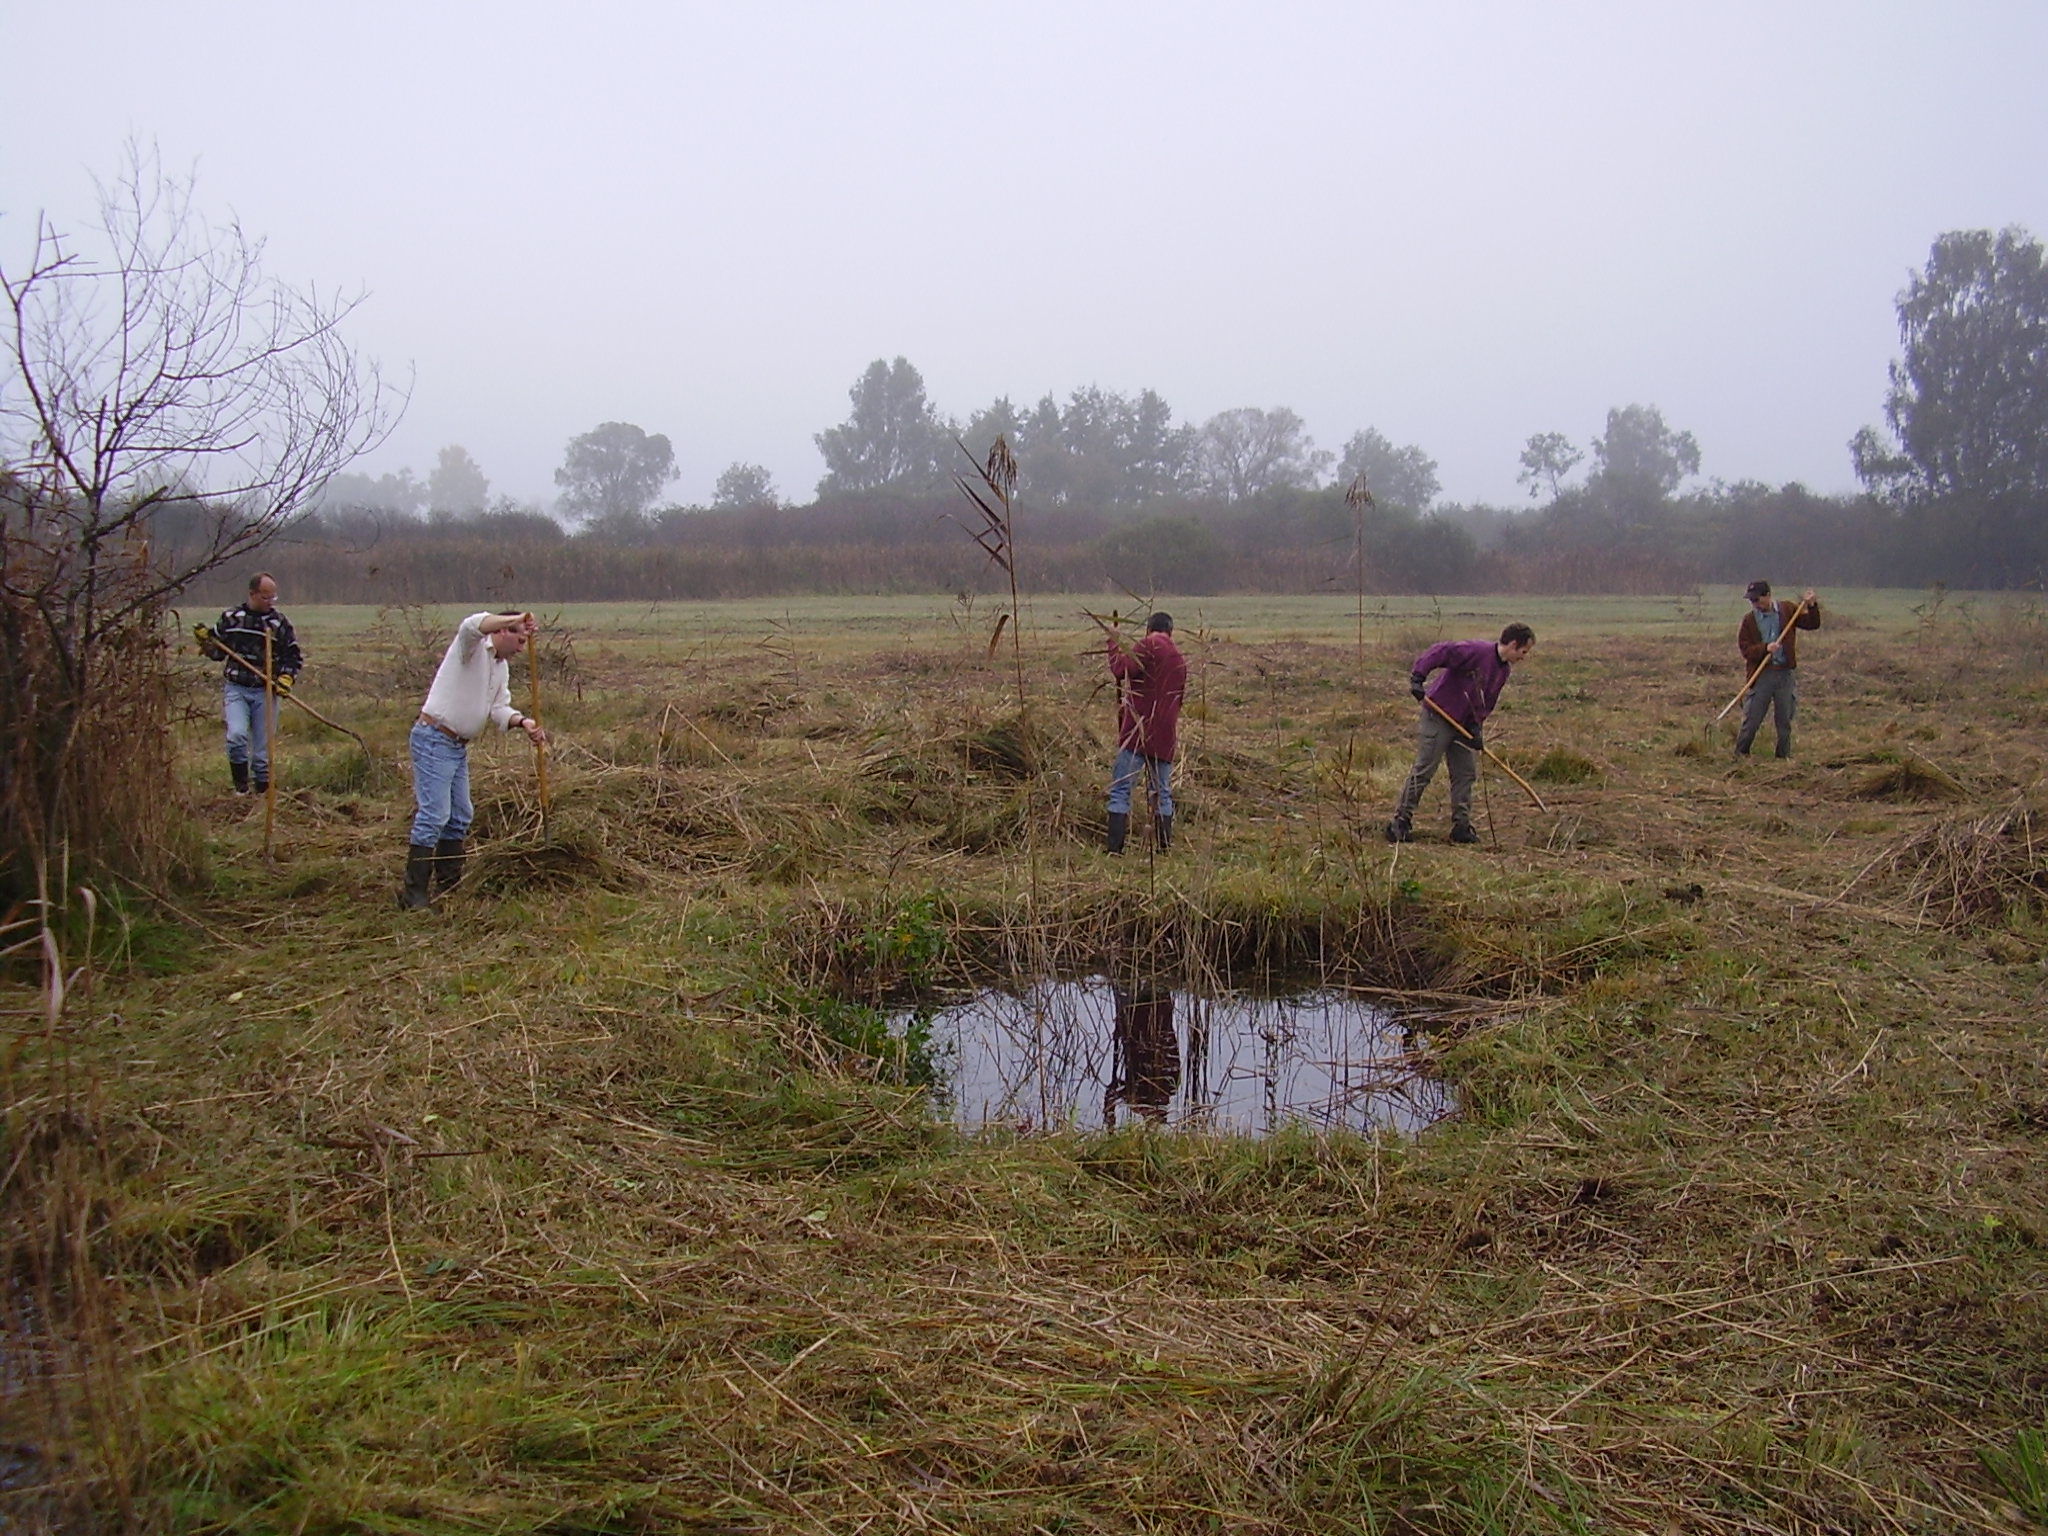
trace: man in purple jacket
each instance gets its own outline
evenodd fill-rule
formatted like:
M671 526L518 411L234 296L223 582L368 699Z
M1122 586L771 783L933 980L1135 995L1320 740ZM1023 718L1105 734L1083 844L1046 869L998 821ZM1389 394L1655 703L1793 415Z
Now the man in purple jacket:
M1389 842L1411 841L1413 812L1440 763L1448 754L1453 843L1470 844L1480 841L1471 821L1472 792L1483 738L1483 724L1492 711L1513 665L1527 657L1536 639L1528 624L1507 624L1497 642L1478 640L1437 643L1417 657L1411 676L1411 694L1424 705L1418 727L1416 757L1393 815L1384 832ZM1442 675L1431 686L1428 675L1440 671Z

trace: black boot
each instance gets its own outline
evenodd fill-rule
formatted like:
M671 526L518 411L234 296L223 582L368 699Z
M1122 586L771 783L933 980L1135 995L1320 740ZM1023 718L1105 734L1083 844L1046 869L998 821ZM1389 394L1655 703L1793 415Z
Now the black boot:
M1405 843L1412 840L1412 833L1409 821L1397 818L1388 823L1385 829L1385 839L1391 843Z
M249 765L245 762L231 762L230 767L234 794L245 795L249 793L250 783Z
M466 851L466 842L461 839L443 839L436 844L435 853L436 864L433 884L438 889L451 889L458 883L462 875Z
M1130 815L1126 812L1109 812L1106 848L1107 853L1117 855L1122 853L1127 837Z
M1455 824L1450 835L1450 841L1455 844L1476 844L1480 842L1479 834L1468 824Z
M432 877L436 864L435 847L409 843L404 885L399 901L400 908L408 910L422 910L430 907L432 900L431 889Z
M1170 850L1174 817L1171 815L1159 815L1155 819L1157 851L1164 854Z

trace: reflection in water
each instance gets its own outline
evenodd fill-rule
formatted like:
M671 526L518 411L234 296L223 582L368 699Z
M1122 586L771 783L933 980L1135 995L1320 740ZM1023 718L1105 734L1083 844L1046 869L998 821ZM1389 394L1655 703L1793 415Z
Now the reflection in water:
M928 1016L931 1046L943 1080L938 1092L963 1128L1000 1124L1023 1128L1114 1126L1124 1114L1151 1122L1261 1135L1288 1124L1369 1131L1386 1126L1411 1134L1452 1112L1449 1090L1421 1073L1393 1013L1334 990L1273 999L1242 997L1205 998L1144 984L1120 986L1095 976L1079 982L1043 981L1018 993L990 992Z
M1179 1046L1174 1027L1174 997L1170 991L1154 987L1131 990L1113 986L1113 1050L1111 1079L1103 1097L1103 1121L1114 1124L1116 1104L1126 1102L1134 1113L1156 1123L1164 1123L1181 1077Z

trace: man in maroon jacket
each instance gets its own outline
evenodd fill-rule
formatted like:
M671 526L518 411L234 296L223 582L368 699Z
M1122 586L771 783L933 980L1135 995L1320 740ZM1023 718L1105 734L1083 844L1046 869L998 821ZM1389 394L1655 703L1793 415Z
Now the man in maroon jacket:
M1113 631L1107 641L1108 666L1118 681L1120 698L1118 749L1108 796L1108 853L1121 854L1127 836L1133 785L1142 769L1156 801L1155 822L1157 848L1164 853L1170 846L1174 810L1170 783L1187 672L1186 661L1172 640L1173 620L1164 611L1151 614L1145 636L1127 651Z

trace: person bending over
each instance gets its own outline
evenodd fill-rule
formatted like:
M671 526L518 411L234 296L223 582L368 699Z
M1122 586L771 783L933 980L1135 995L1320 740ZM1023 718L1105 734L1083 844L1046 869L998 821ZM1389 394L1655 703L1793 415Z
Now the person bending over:
M1416 757L1384 835L1391 843L1411 840L1413 812L1440 764L1448 757L1453 843L1478 843L1471 815L1478 754L1483 749L1483 725L1493 709L1513 667L1528 655L1536 640L1530 626L1517 622L1505 626L1498 641L1473 640L1437 643L1416 657L1411 673L1411 692L1422 708L1418 724ZM1430 674L1441 673L1432 685Z
M537 720L514 709L510 700L509 660L523 652L538 628L532 613L479 613L463 619L441 662L409 738L416 803L400 905L408 909L428 908L436 888L452 887L460 879L473 812L469 783L468 744L491 723L504 730L521 729L537 744L546 744L546 734Z

